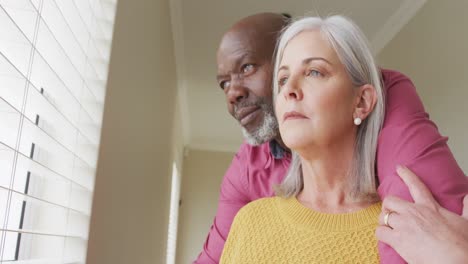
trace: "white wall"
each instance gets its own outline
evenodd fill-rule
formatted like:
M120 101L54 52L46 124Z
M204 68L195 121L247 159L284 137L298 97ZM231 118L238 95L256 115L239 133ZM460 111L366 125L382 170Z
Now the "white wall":
M168 0L120 0L118 4L103 124L102 137L98 166L91 224L87 264L128 264L165 263L170 191L170 182L173 151L171 135L173 124L173 112L175 103L176 81Z
M429 0L418 13L381 52L378 57L380 65L384 67L396 69L408 75L414 82L428 113L438 126L442 134L449 137L449 145L457 160L464 172L468 172L468 120L467 116L468 112L468 33L466 27L468 23L468 1L445 1Z
M176 263L191 263L198 255L201 251L205 240L215 215L217 207L220 187L224 174L232 160L234 153L222 152L215 152L196 150L191 150L188 155L184 160L183 179L182 183L181 196L182 203L180 207L179 218L179 225L176 258Z

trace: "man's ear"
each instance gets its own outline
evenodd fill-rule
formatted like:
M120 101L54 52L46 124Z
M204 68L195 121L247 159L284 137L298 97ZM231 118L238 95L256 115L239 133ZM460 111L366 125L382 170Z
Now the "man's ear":
M366 119L368 115L372 112L376 104L377 100L377 94L375 89L372 85L368 84L366 84L356 89L355 105L354 118L360 117L362 120Z

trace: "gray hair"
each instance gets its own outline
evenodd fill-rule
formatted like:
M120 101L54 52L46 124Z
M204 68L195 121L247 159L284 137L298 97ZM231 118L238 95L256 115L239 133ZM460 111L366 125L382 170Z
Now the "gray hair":
M299 19L286 28L282 34L276 49L273 87L275 102L278 91L277 75L284 50L290 40L303 31L319 30L332 46L343 64L355 87L359 87L366 84L372 85L376 89L377 101L374 109L358 128L357 133L352 165L349 171L349 182L351 190L350 196L357 199L368 199L373 200L377 199L376 186L375 159L379 132L382 126L384 115L384 93L380 78L380 74L369 47L368 41L357 25L346 17L335 15L327 18L315 17L310 17ZM298 154L293 151L291 164L288 172L284 180L276 189L276 194L285 197L296 196L303 188L303 180L301 160Z

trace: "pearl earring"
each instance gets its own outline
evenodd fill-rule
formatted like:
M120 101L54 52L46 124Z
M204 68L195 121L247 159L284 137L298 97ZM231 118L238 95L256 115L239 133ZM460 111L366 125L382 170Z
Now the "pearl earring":
M354 123L357 127L358 126L362 123L362 119L358 117L354 119Z

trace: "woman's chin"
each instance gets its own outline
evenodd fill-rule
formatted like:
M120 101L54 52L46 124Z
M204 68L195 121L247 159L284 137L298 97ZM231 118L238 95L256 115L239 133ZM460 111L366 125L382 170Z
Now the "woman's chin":
M289 135L289 136L282 137L282 139L285 145L290 149L294 151L305 148L308 145L307 142L303 136L296 135L296 136Z

